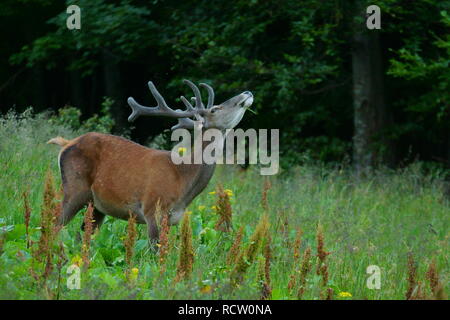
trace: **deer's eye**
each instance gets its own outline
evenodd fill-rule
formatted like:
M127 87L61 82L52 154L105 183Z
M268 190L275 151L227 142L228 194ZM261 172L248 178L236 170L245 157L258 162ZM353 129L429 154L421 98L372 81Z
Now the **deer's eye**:
M218 111L219 108L212 108L211 111L211 113L216 113L214 112Z

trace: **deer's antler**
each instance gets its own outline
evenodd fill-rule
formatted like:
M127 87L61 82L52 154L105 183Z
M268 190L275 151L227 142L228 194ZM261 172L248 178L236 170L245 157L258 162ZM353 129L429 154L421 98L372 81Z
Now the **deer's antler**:
M182 81L189 86L193 90L195 98L191 98L195 103L195 107L183 96L180 97L182 102L186 107L185 111L178 109L174 110L170 108L156 88L152 81L148 82L149 89L157 102L157 107L149 107L143 106L138 103L131 97L128 98L128 103L132 109L132 114L129 116L128 121L132 122L140 116L166 116L180 119L179 122L171 129L182 128L193 128L193 120L188 118L195 116L196 120L201 120L205 110L205 107L202 101L199 88L192 82L186 79ZM212 107L214 103L214 89L207 84L200 82L200 86L206 89L208 93L208 103L206 109L208 109Z
M214 103L214 98L215 96L214 91L212 87L205 83L200 83L199 85L207 90L208 94L208 103L206 108L208 109L212 107Z
M132 114L129 116L128 121L131 122L140 116L165 116L177 118L188 118L195 115L199 112L194 109L184 111L180 110L174 110L169 107L162 96L157 90L155 86L152 81L149 81L148 84L150 90L157 102L157 107L149 107L143 106L138 103L131 97L128 98L128 103L132 109Z

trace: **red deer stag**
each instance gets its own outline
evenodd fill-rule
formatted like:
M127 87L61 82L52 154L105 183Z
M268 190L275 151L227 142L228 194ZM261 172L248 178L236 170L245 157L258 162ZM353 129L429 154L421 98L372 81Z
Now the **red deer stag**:
M80 209L92 200L94 205L94 229L100 227L106 215L127 220L131 211L135 216L138 223L147 224L149 239L155 241L159 234L155 214L158 201L162 210L170 214L170 224L178 224L186 208L197 195L205 189L213 174L216 164L173 164L170 152L148 148L121 137L105 134L90 132L69 141L60 137L53 138L47 142L62 146L58 159L61 173L64 196L59 224L64 225L70 222ZM214 105L214 90L208 85L203 83L199 85L208 91L208 100L206 108L202 102L200 90L197 86L188 80L183 80L194 92L193 102L195 107L182 95L181 99L187 109L183 111L171 109L151 81L147 84L157 103L157 107L146 107L139 104L132 98L128 98L128 103L133 110L128 119L130 123L140 116L164 116L178 118L178 124L171 129L181 128L192 129L195 123L202 123L203 129L214 128L222 130L234 128L241 120L246 110L253 102L252 92L246 91L218 105ZM193 117L200 122L193 122Z

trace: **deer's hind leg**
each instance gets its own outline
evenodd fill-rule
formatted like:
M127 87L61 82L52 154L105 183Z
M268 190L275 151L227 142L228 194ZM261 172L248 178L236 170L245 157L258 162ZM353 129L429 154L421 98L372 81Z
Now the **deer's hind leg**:
M62 204L62 211L59 220L59 225L65 225L69 223L77 213L81 209L92 200L91 184L89 180L90 168L89 161L83 157L80 150L74 145L69 147L61 153L60 160L60 166L62 181L64 196Z
M59 218L59 224L64 226L68 224L74 217L78 212L80 210L91 200L90 189L89 192L85 191L78 192L74 195L68 195L67 197L65 193L62 208L62 212Z

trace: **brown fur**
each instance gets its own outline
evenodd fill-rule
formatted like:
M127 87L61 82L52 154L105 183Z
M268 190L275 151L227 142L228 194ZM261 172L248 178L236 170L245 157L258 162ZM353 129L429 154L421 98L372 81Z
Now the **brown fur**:
M126 139L112 135L96 133L88 133L70 141L59 137L51 139L48 143L58 144L63 147L60 153L60 166L64 193L63 208L60 223L65 225L75 216L78 211L90 201L94 202L95 210L94 215L95 227L100 227L105 215L109 215L126 220L129 218L129 210L135 214L138 223L147 223L150 239L157 239L158 233L155 218L155 209L158 198L162 210L168 211L177 206L183 196L191 192L202 165L176 165L171 162L170 152L147 148ZM206 186L207 182L204 186L194 191L193 198ZM179 205L184 209L189 203ZM188 195L186 202L191 200Z

